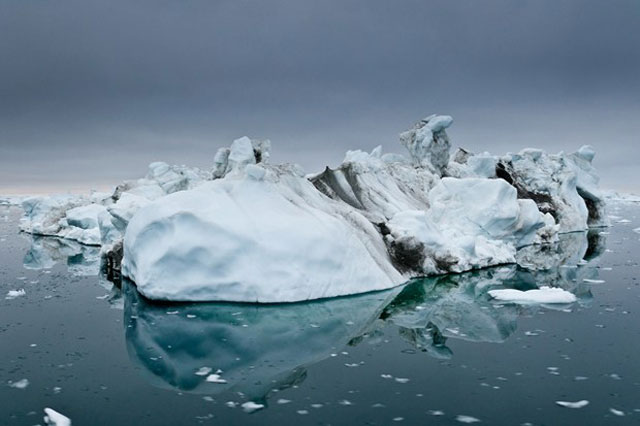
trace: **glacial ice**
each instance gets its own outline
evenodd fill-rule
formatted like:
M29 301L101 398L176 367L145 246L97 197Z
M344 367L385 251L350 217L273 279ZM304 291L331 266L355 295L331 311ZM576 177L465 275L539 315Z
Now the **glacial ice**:
M608 224L604 200L592 162L595 151L586 146L572 154L548 154L534 148L499 156L460 149L451 157L447 129L452 123L452 117L431 115L399 136L410 155L384 154L379 146L370 152L348 151L341 165L307 176L298 165L270 165L271 142L244 137L217 151L209 171L157 162L151 164L145 178L120 184L112 193L94 193L89 196L30 197L23 200L22 230L39 235L50 235L101 246L103 255L123 252L122 273L135 282L140 292L147 298L176 301L291 302L338 296L391 288L415 277L460 272L498 265L516 263L524 268L540 268L540 248L554 243L560 234Z
M387 261L386 249L375 227L362 216L322 196L308 180L292 174L271 169L263 180L230 177L209 182L194 190L172 194L140 210L129 223L124 242L123 274L134 279L141 293L150 299L189 301L208 300L254 302L289 302L336 296L389 288L406 280Z
M499 301L527 304L531 303L552 304L566 304L575 302L578 299L571 292L558 288L543 286L538 289L533 289L524 291L513 289L492 290L488 292L493 298Z

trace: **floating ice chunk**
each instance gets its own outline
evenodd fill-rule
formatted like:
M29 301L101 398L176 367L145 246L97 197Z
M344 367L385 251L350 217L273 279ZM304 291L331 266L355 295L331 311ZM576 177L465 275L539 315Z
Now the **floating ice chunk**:
M581 400L579 401L574 402L562 401L556 401L556 404L563 407L577 409L582 408L588 405L590 401L586 400Z
M23 289L21 289L17 290L9 290L5 298L9 300L14 299L18 297L24 296L26 295L26 291Z
M524 291L513 289L507 289L491 290L488 292L490 296L499 301L527 304L533 304L537 303L546 304L557 304L572 303L576 301L577 299L575 295L567 291L560 288L555 288L544 286L542 288Z
M265 406L262 404L257 403L250 401L248 401L244 403L240 406L242 407L244 412L249 413L251 413L259 410L264 408Z
M638 233L640 233L640 227L633 229L633 232Z
M195 374L199 376L207 376L213 370L209 367L201 367Z
M613 414L617 416L625 416L625 415L624 411L618 410L614 408L610 408L609 411Z
M60 413L50 408L45 408L44 411L45 413L44 420L47 425L54 426L71 426L71 419Z
M605 280L595 279L584 278L583 281L584 282L594 284L601 284L606 282Z
M471 416L465 415L460 415L456 416L456 421L467 424L468 424L480 422L481 421L477 418Z
M22 379L15 382L9 382L9 386L13 388L20 389L24 389L28 387L30 383L28 379L24 378L26 379Z
M210 374L206 379L207 382L222 384L224 384L228 382L226 380L221 378L220 374Z

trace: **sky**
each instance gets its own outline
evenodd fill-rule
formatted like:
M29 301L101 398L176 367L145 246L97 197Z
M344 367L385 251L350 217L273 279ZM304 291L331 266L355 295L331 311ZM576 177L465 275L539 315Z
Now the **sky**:
M271 162L298 162L309 173L340 164L347 149L370 150L380 144L385 152L404 152L397 135L421 118L434 113L453 115L454 123L448 132L453 146L499 154L536 146L552 152L577 150L583 144L591 144L598 153L594 162L605 188L640 193L640 1L546 0L490 1L371 0L363 1L259 1L1 0L0 5L0 193L75 192L110 188L124 179L142 177L152 160L210 168L217 149L244 135L272 140Z

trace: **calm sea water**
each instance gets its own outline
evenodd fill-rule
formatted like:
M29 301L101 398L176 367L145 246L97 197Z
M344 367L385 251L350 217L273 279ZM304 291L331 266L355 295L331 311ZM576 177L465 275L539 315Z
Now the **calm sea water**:
M640 206L611 206L613 227L565 236L559 244L546 250L546 259L557 267L534 273L508 267L417 281L391 291L303 304L262 306L231 304L152 304L140 298L131 284L124 282L120 290L98 275L98 250L51 238L36 238L16 232L20 209L0 206L0 425L43 425L43 408L50 407L70 417L74 425L323 424L426 424L567 425L640 424L640 313L639 248ZM577 294L578 302L562 306L519 306L492 302L486 291L502 287L525 289L543 285L559 286ZM563 408L556 401L574 402L589 401L583 408ZM207 375L218 372L219 382L206 382ZM23 289L25 294L12 298L9 292ZM265 406L252 412L250 402Z

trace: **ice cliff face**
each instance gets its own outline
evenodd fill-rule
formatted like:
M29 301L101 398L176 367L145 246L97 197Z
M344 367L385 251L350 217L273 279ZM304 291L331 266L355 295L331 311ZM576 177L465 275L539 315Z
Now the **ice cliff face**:
M552 155L533 149L497 157L458 150L452 158L446 129L453 123L451 117L433 115L418 122L413 128L399 136L410 155L382 154L380 146L370 153L349 150L340 166L307 177L298 165L269 165L271 142L241 138L216 153L210 172L153 162L145 178L119 185L112 194L94 194L92 198L45 198L24 200L23 229L37 234L54 235L103 246L103 251L118 252L123 247L122 272L136 283L138 290L148 298L179 301L289 302L345 295L393 287L413 277L458 272L516 262L524 247L554 242L557 234L605 224L604 203L591 162L595 152L586 146L576 153Z

